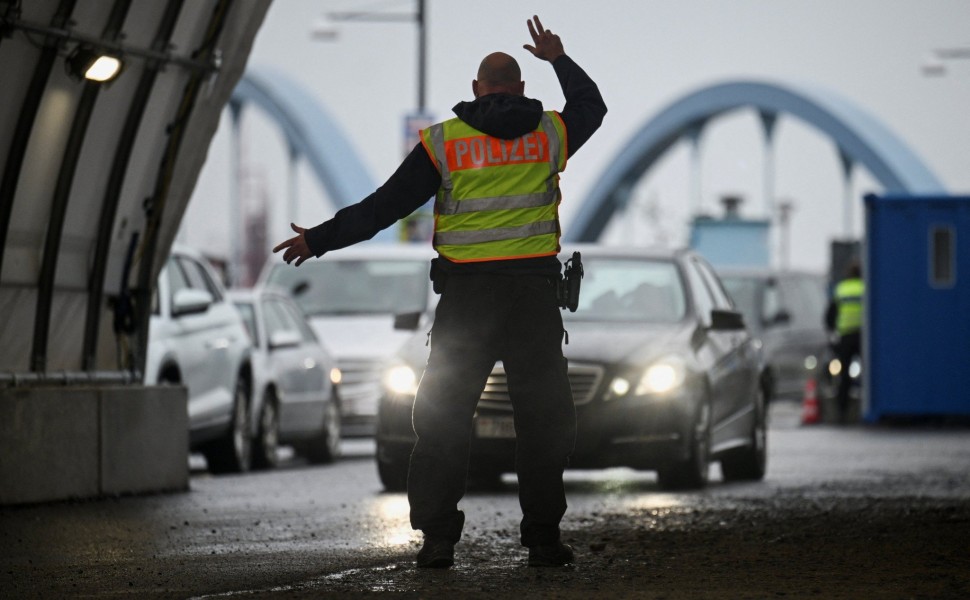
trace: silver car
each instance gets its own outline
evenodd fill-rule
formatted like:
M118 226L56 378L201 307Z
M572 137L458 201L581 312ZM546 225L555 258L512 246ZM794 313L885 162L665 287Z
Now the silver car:
M243 317L255 348L252 358L253 374L254 406L258 406L253 453L253 467L270 468L277 466L279 444L290 444L314 463L332 462L339 456L341 422L332 380L335 364L307 323L304 315L297 305L285 294L267 289L231 290L228 295Z
M190 447L203 453L211 472L241 472L250 469L252 394L251 342L239 313L226 297L226 292L208 262L198 253L188 248L175 246L160 274L153 300L144 380L146 385L184 385L188 392L188 413L190 429Z
M373 435L382 387L380 381L383 365L402 345L411 334L394 328L395 315L410 313L430 314L437 299L431 288L429 276L430 260L436 255L428 244L380 244L374 243L339 250L307 262L298 268L282 263L277 256L268 265L261 278L261 285L280 288L290 293L306 314L312 327L336 361L340 372L337 390L342 417L343 434L348 437Z

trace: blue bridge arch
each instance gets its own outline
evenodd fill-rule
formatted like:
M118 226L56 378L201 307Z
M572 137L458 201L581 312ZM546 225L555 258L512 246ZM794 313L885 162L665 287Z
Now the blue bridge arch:
M566 242L597 241L616 210L624 208L634 185L666 151L682 138L696 136L707 122L730 111L751 107L760 111L763 118L773 121L778 114L788 114L816 127L836 142L844 161L863 164L889 194L944 194L944 186L916 154L884 125L857 105L829 90L808 85L761 81L737 81L712 85L676 100L641 127L615 157L585 200L563 238Z
M316 178L339 209L363 198L375 189L374 183L356 152L335 121L306 89L277 69L250 66L233 91L230 102L238 107L252 102L263 109L281 129L290 147L291 154L305 157Z

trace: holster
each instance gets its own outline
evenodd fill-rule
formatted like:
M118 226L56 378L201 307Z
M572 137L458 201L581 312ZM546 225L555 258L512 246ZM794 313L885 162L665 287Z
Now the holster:
M567 309L571 312L575 312L578 308L581 282L584 274L581 259L581 254L578 252L574 252L571 259L566 261L564 272L557 286L557 298L561 309Z

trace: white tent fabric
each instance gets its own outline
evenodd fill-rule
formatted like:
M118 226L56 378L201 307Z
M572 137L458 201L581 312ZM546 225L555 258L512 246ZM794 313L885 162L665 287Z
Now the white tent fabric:
M137 374L142 365L152 287L172 243L224 107L243 72L255 36L269 6L269 0L0 0L0 380L34 379L89 380L120 373ZM122 74L108 85L89 83L72 76L66 67L68 56L83 44L121 53L124 63ZM116 306L126 306L125 287L135 308L125 315L128 331L115 332Z

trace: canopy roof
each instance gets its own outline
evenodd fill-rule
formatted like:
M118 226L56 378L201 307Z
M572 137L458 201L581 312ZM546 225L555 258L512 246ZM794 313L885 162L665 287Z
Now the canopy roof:
M269 6L269 0L29 0L0 0L0 247L0 380L57 378L74 380L141 371L152 287L170 247L224 107L241 76L255 36ZM89 82L71 72L69 66L79 51L88 50L118 54L125 65L118 78L107 84Z

